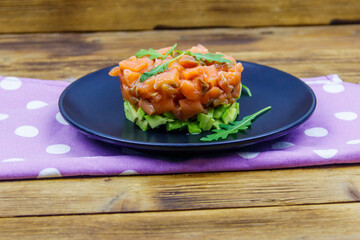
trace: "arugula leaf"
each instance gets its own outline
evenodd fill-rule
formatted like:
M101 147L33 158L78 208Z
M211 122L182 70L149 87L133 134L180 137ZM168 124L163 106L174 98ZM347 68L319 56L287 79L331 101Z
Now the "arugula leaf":
M168 69L168 65L172 62L176 60L185 54L183 53L181 54L175 58L156 67L147 72L145 72L141 75L140 80L140 82L144 82L144 81L152 76L156 75L165 71Z
M177 46L176 42L171 49L164 55L163 59L165 59L167 55L168 57L169 53L173 58L173 52L174 50Z
M209 53L204 54L200 53L193 53L189 51L186 51L185 54L195 57L197 61L206 61L211 62L209 63L216 61L214 62L225 63L234 63L230 60L225 58L222 58L225 56L221 54Z
M183 52L185 51L180 51L176 50L176 52L180 54L180 55L175 58L174 58L168 62L162 64L153 69L152 69L148 72L143 73L141 77L140 78L140 82L144 81L152 76L156 75L165 71L168 69L168 64L174 61L184 55L184 54L189 55L195 57L197 61L203 61L214 62L212 61L223 63L227 62L232 63L229 59L223 58L225 56L221 54L208 53L204 54L198 53L193 53L189 51ZM161 58L161 59L165 59L169 54L172 56L177 44L174 44L172 48L164 55L161 54L152 49L146 50L142 49L134 55L137 57L140 57L148 55L150 59Z
M144 56L149 56L150 59L163 58L164 56L158 52L151 48L148 50L142 49L138 51L135 55L137 58L140 58Z
M152 60L158 58L164 59L170 54L172 56L173 56L173 52L177 45L176 42L169 51L164 55L161 54L155 50L151 48L149 48L149 50L142 49L138 51L135 55L138 58L145 56L150 56L148 57Z
M249 97L252 97L252 94L249 88L243 84L242 85L242 90L246 91L246 92Z
M168 66L169 62L165 62L167 63L164 63L160 65L155 68L151 69L149 72L145 72L141 75L140 80L140 82L144 82L144 81L152 76L157 75L159 73L161 73L168 69Z
M251 115L245 117L240 121L234 121L229 123L229 125L221 124L220 125L220 129L217 129L213 130L214 134L211 134L201 138L200 140L203 141L212 141L221 139L225 139L227 138L229 134L234 134L241 130L245 130L248 129L251 124L251 122L257 118L258 116L271 109L271 105Z

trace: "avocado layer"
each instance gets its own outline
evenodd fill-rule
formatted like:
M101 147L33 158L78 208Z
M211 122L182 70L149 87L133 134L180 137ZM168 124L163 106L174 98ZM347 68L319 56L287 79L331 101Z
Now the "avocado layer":
M156 128L160 126L165 125L167 131L180 130L186 127L190 134L197 134L203 131L208 131L214 128L218 129L220 124L228 124L236 119L239 113L239 103L236 102L230 105L230 104L208 109L207 113L202 113L198 114L196 118L191 119L186 122L181 121L176 118L172 112L168 112L161 115L157 115L155 114L150 116L145 113L140 107L137 109L127 101L125 101L124 104L125 117L129 120L133 122L141 128L144 132L150 128Z

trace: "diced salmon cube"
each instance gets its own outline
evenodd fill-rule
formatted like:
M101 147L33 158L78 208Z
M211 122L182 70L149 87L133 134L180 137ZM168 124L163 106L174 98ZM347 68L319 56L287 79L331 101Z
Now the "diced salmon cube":
M222 80L222 78L226 78L229 84L233 86L235 86L240 82L241 74L238 72L228 72L220 71L219 74L221 78ZM219 83L220 85L220 82Z
M168 64L168 66L169 69L176 69L179 73L183 71L185 68L178 63L177 61L174 61Z
M198 76L199 76L200 72L199 73L200 67L196 67L194 68L185 69L182 73L182 76L185 78L183 79L190 80Z
M124 77L124 83L128 86L132 86L134 83L135 82L140 79L141 73L131 71L131 70L126 69L123 71Z
M157 102L154 102L152 103L155 110L156 114L162 114L166 112L172 112L175 107L175 105L174 100L168 98L164 98Z
M200 101L199 100L181 99L183 100L179 100L181 116L182 120L185 121L189 118L190 118L204 111L204 109Z
M154 88L158 90L161 89L162 84L166 84L173 87L178 87L180 83L179 78L179 72L175 69L171 69L169 72L169 70L162 73L156 75L155 77L155 81Z
M183 80L180 85L180 91L187 99L194 100L198 100L201 98L202 94L201 87L197 82L198 81Z
M213 65L209 66L205 66L199 67L199 71L202 75L202 77L210 86L211 87L215 87L217 84L218 78L219 80L218 72L215 66Z
M235 73L230 73L228 77L228 81L230 85L235 86L239 84L241 80L241 74L238 72L233 72Z
M192 56L187 55L183 55L178 61L179 64L185 68L193 68L199 66L199 62Z
M121 67L117 66L113 68L112 68L109 73L110 76L119 76L120 72L120 68Z
M212 102L222 94L223 92L220 88L216 87L213 87L202 96L201 101L202 104L207 105Z
M189 48L189 51L195 53L200 53L204 54L209 53L208 49L203 46L204 45L198 44L197 46L193 46L190 50Z
M241 63L240 62L236 64L235 66L236 72L237 70L240 74L242 72L244 68L243 67Z
M230 94L232 90L235 87L231 85L230 85L226 77L222 74L221 75L220 73L221 77L218 83L220 87L226 94Z
M238 83L234 88L232 92L232 97L236 99L240 97L241 85L241 83Z
M139 107L143 110L144 110L145 113L151 116L152 115L155 113L155 109L154 107L148 100L144 99L140 99L139 103Z
M137 84L137 92L136 92L139 98L150 98L155 91L154 85L155 83L155 78L154 76L149 78L148 79L141 83Z
M173 87L167 84L162 84L160 89L159 90L160 93L166 97L174 99L177 99L179 97L180 93L179 94L179 89Z
M129 60L124 60L119 63L119 66L122 71L126 69L130 70L134 72L141 72L142 70L147 68L153 64L153 61L147 57L137 58L133 56L134 57L129 58Z
M129 87L124 85L121 85L121 88L122 96L125 100L129 101L131 96Z

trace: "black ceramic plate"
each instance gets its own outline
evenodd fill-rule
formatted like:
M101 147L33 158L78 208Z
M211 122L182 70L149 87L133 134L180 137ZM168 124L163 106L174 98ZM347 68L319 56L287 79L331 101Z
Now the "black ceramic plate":
M253 96L249 97L243 93L240 99L240 115L237 119L241 119L245 116L252 114L265 107L272 105L272 109L264 114L256 120L245 134L238 133L230 136L225 140L210 142L201 142L200 138L211 132L207 132L197 135L190 135L183 132L167 132L163 129L154 129L144 132L131 122L125 119L119 79L108 75L109 70L113 67L105 68L89 74L79 79L66 88L59 99L59 108L66 121L82 132L93 138L110 143L133 148L140 150L169 152L173 151L192 152L215 151L233 149L276 138L286 134L307 120L315 109L316 101L314 93L307 85L297 78L289 74L270 67L248 62L242 62L244 69L242 76L242 82L251 89Z

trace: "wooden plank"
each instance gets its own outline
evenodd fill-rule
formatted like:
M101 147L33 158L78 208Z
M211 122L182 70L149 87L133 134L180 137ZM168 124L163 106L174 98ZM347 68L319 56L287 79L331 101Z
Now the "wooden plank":
M188 211L118 214L71 216L17 218L0 218L0 239L25 239L29 240L54 239L135 239L235 239L274 239L278 240L287 239L360 239L360 203L347 204L313 205L304 206L253 208L241 209Z
M0 217L16 216L80 214L154 211L229 208L269 206L311 204L346 202L356 202L360 200L360 166L353 165L344 167L332 167L293 169L277 171L273 170L263 171L217 173L187 174L156 176L139 176L80 179L32 180L26 181L6 181L0 182Z
M44 1L40 0L25 0L21 1L3 0L0 3L0 32L6 33L27 32L88 31L121 30L141 30L159 28L217 27L221 26L234 27L289 25L306 25L356 22L360 21L360 2L356 0L322 0L314 1L278 0L268 1L264 0L246 1L202 0L175 0L171 1L165 0L156 1L146 0L129 1L123 0L105 0L101 1L91 0L79 0L75 1L59 0Z
M340 26L299 27L245 29L215 29L193 30L161 31L130 32L51 34L26 34L0 35L0 63L1 75L47 79L74 79L97 69L115 64L121 59L127 58L141 48L159 48L171 45L177 42L180 48L186 48L201 42L211 50L225 52L233 55L238 59L266 64L283 70L300 77L311 77L336 73L345 81L359 83L360 41L360 25Z

